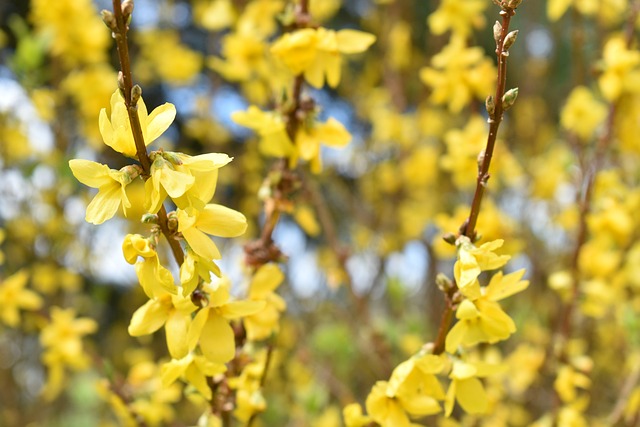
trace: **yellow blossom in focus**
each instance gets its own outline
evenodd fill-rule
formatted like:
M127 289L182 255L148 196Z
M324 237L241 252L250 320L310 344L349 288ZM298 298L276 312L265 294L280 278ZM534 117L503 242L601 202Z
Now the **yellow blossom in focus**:
M421 81L432 89L431 100L438 105L447 105L451 112L458 113L475 98L484 100L491 91L495 74L495 68L491 60L485 57L482 49L478 47L467 47L464 37L454 36L446 47L432 58L430 67L423 68L420 72Z
M561 122L562 126L578 135L583 141L587 141L592 137L594 132L603 122L607 115L607 108L605 104L597 100L591 91L587 88L583 86L578 86L571 92L563 109L561 115Z
M100 224L114 216L121 204L126 216L127 210L131 205L126 193L126 186L139 176L140 171L138 167L134 166L126 166L118 171L111 169L106 165L87 160L77 159L73 159L69 161L69 166L73 174L81 183L94 188L98 188L98 192L87 207L85 221L95 224Z
M304 74L306 81L311 85L317 88L321 88L325 81L332 87L336 88L341 79L342 55L360 53L366 51L375 41L376 37L371 34L356 30L346 29L338 31L330 30L321 27L317 29L307 28L285 34L273 44L271 52L283 62L294 75Z
M427 22L433 35L441 35L450 29L455 34L464 37L468 37L473 28L479 28L483 26L485 22L483 13L489 3L482 0L443 0L436 11L429 15Z
M158 330L163 326L165 327L165 333L169 354L175 359L180 359L186 356L190 350L187 340L187 332L191 322L191 313L197 309L190 298L181 296L181 294L173 295L166 293L165 294L150 300L134 312L128 328L129 335L136 337L151 334Z
M187 340L190 350L198 343L203 355L211 362L222 364L232 360L235 354L235 336L233 330L229 324L229 320L237 319L252 315L263 309L265 305L265 301L231 301L229 291L230 283L225 279L221 279L216 282L204 285L203 290L208 296L209 302L207 306L198 311L189 328Z
M514 322L501 308L497 301L512 295L525 289L529 282L521 280L525 270L521 270L504 276L500 271L493 276L488 286L481 290L481 296L473 300L467 298L461 302L456 312L457 323L453 326L447 335L445 344L447 352L454 354L459 346L472 346L483 342L494 343L506 339L516 330Z
M195 253L207 260L220 259L221 255L216 245L206 234L227 238L240 236L246 231L247 225L246 218L239 212L221 205L215 204L207 204L201 212L191 207L184 209L179 209L176 211L179 224L178 230Z
M43 300L37 293L25 288L28 280L28 275L26 271L22 270L0 282L0 321L6 325L12 327L17 327L20 322L19 310L37 310L41 308L43 304Z
M188 247L185 251L185 257L184 261L180 267L180 281L183 288L183 295L186 296L191 294L197 287L200 280L207 282L211 281L211 272L218 277L221 277L221 272L219 267L211 260L209 260L198 255L191 249Z
M457 401L464 411L469 414L481 414L486 412L488 405L488 398L485 390L479 379L477 378L480 374L478 367L473 364L460 361L456 361L453 366L453 370L449 376L452 380L446 395L445 408L446 417L450 415L453 409L454 401Z
M135 158L137 153L126 105L120 91L118 89L112 94L110 103L111 107L111 113L109 119L105 108L101 109L99 116L99 127L104 143L119 152L129 157ZM148 114L146 106L142 98L140 98L137 104L137 108L145 145L147 146L157 139L171 124L175 118L176 112L174 105L169 103L163 104Z
M155 249L150 240L138 235L128 234L125 238L122 245L122 248L125 260L130 264L135 264L135 268L140 284L148 297L153 298L163 296L166 292L173 294L177 293L171 272L161 264ZM140 256L142 261L137 261Z
M457 284L461 292L468 298L475 299L480 296L480 288L477 279L481 272L496 269L503 266L511 257L507 255L497 255L494 251L503 246L504 240L500 239L482 244L480 247L475 247L464 235L459 238L458 260L454 266L454 272Z
M47 382L43 391L44 397L48 400L54 399L62 391L65 375L65 368L70 368L76 371L86 369L90 361L88 356L83 351L82 336L96 332L98 325L94 320L87 318L76 318L75 309L62 309L58 307L51 307L51 320L43 329L40 335L40 342L44 349L41 359L48 369L48 375Z

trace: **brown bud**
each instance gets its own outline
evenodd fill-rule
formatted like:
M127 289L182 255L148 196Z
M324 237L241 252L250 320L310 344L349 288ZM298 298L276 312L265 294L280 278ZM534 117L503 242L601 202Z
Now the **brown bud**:
M117 27L115 18L112 12L108 10L105 9L100 12L102 17L102 19L105 24L110 30L115 31Z
M128 18L132 13L134 9L134 4L133 0L124 0L124 1L121 5L121 10L125 18Z
M511 46L515 43L519 31L518 30L514 30L507 34L504 41L503 46L503 51L508 51Z
M455 245L455 243L457 236L450 232L446 232L448 233L443 234L442 239L446 242L452 245Z
M496 21L493 27L493 34L495 42L498 44L500 40L502 32L502 26L500 22L498 21Z
M121 70L120 72L119 70L117 80L118 87L120 90L123 95L124 93L125 85L124 76Z
M494 98L490 94L486 99L485 103L486 109L489 115L489 117L493 117L495 110L495 102Z
M140 86L136 84L132 87L131 92L131 103L134 107L136 105L142 94L142 90Z

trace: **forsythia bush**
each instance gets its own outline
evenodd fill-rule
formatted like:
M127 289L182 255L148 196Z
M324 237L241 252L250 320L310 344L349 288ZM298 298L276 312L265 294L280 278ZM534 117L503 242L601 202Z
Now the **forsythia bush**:
M162 0L156 1L8 0L0 10L0 426L192 426L203 427L260 426L363 427L640 426L640 0Z

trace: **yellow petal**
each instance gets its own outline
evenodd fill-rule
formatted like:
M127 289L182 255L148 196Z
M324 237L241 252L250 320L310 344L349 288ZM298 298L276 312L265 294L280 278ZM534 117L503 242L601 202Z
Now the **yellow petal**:
M172 360L162 365L161 372L161 377L163 386L167 387L174 383L179 377L183 375L193 360L191 355L187 355L187 356L179 360Z
M200 342L200 347L204 356L209 360L215 363L225 363L233 359L235 352L235 342L233 330L226 320L213 312L210 312L206 322L203 327Z
M273 292L284 279L284 275L280 269L276 264L270 263L264 265L258 269L254 275L250 285L250 296L255 299L264 299L269 293Z
M146 125L146 137L145 144L148 145L159 137L163 133L165 132L174 120L176 115L176 110L174 105L170 103L166 103L153 110L153 111L148 117Z
M79 159L73 159L69 161L69 166L73 174L79 182L93 188L99 188L104 185L111 183L112 180L109 176L110 168L106 165L87 160Z
M177 310L172 310L167 319L165 325L165 330L168 350L171 356L175 359L179 359L186 356L188 352L188 348L187 333L191 318L190 314L181 312Z
M105 221L112 218L116 214L121 202L121 186L113 180L111 180L113 184L109 184L102 187L87 207L86 216L85 218L87 222L97 225L101 224Z
M244 301L234 301L226 304L221 307L220 314L224 317L228 319L237 319L245 316L249 316L255 314L264 309L266 302L264 301L256 301L246 300Z
M223 237L236 237L241 235L246 231L247 225L245 216L239 212L221 205L215 204L208 204L200 214L197 221L197 228L208 234Z
M113 142L113 129L112 125L107 116L105 108L101 108L99 115L99 129L104 143L108 146L112 146Z
M203 328L208 318L208 316L211 308L205 307L198 312L193 319L188 329L187 335L187 339L189 351L193 351L197 344L199 340L202 333Z
M364 52L376 41L376 37L372 34L356 30L348 29L344 29L337 32L337 41L339 52L346 54L352 54Z
M131 336L141 336L150 334L160 329L167 319L171 308L171 306L156 300L150 300L135 311L133 315L129 326L128 331Z
M193 251L200 256L208 260L221 259L221 255L215 243L205 234L201 231L193 227L182 231L183 236Z
M456 380L456 397L461 407L469 414L478 414L483 413L486 411L488 404L486 393L479 379L475 378L470 378L462 380Z

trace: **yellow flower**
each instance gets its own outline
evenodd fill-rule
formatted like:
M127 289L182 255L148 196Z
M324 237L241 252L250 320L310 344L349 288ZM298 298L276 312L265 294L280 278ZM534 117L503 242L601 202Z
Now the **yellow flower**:
M241 125L254 130L260 137L260 141L259 148L263 154L275 157L287 157L294 153L294 146L287 134L286 127L281 115L271 112L265 112L252 105L246 112L242 111L234 112L232 116L233 121Z
M224 278L213 284L205 284L204 291L209 295L209 303L196 314L189 328L187 340L190 348L195 347L195 343L198 343L203 354L209 361L216 363L225 363L233 359L235 352L235 336L233 330L229 324L229 320L237 319L254 314L263 309L265 305L265 301L230 301L229 288L229 282Z
M321 27L317 29L306 28L285 34L273 44L271 51L276 57L280 58L293 74L297 75L304 74L306 81L316 88L321 88L326 80L331 87L337 87L341 79L342 55L360 53L365 51L377 40L374 35L356 30L346 29L337 32Z
M266 339L273 333L279 331L279 323L280 313L286 309L286 302L278 295L274 293L275 289L283 282L284 276L280 269L274 264L266 264L258 269L252 279L249 292L248 299L254 301L266 301L265 308L258 313L244 317L244 323L247 333L247 337L250 341L254 341Z
M301 128L296 135L296 144L300 158L311 162L311 170L315 173L321 172L322 168L322 163L320 153L320 144L322 143L328 146L335 147L342 147L348 144L351 139L351 135L341 123L331 117L324 123L316 123L308 128Z
M559 368L557 377L554 383L554 388L563 402L568 402L566 403L574 402L578 397L577 389L580 388L586 390L590 389L591 381L589 377L575 370L572 366L567 365L563 365Z
M177 293L172 274L169 270L162 266L155 250L150 241L142 236L129 234L125 237L122 247L124 256L127 262L131 264L135 264L135 269L140 283L145 293L149 298L153 298L161 296L167 292L173 294ZM142 261L136 262L138 257L142 257Z
M183 297L179 294L175 295L166 294L150 300L134 312L128 330L129 334L136 337L151 334L159 329L164 325L167 344L170 355L175 359L180 359L186 356L190 350L187 339L187 332L191 322L191 314L197 308L188 297Z
M43 300L37 293L25 288L28 278L27 271L21 270L6 279L0 283L0 320L5 324L11 327L15 327L19 325L20 319L19 310L37 310L41 308L43 304Z
M370 417L363 415L362 408L359 403L353 403L345 406L343 410L343 416L346 427L364 427L369 425L373 421Z
M454 266L454 273L457 285L462 293L468 298L475 299L480 296L480 287L477 278L482 271L494 270L505 265L510 258L508 255L498 255L493 252L502 246L504 241L501 239L486 243L477 248L466 237L462 236L459 240L458 260Z
M577 86L570 94L561 114L561 123L563 127L575 133L585 141L592 137L593 133L603 122L607 115L607 108L605 104L597 100L591 91L587 88L583 86Z
M487 395L481 382L477 377L481 374L476 366L472 364L459 361L455 361L450 377L452 381L447 392L445 404L445 414L448 418L452 411L456 399L463 410L469 414L480 414L486 412L488 404Z
M116 90L111 97L111 111L110 120L107 116L106 109L101 109L99 117L99 127L104 143L119 152L129 157L136 158L137 153L126 105L120 91ZM142 98L140 98L137 104L138 114L142 130L145 146L147 146L157 139L172 123L176 114L175 106L169 103L165 103L157 108L149 115L146 106Z
M211 400L212 394L211 389L207 382L207 377L211 377L225 372L227 367L223 364L215 363L208 360L204 357L190 353L178 360L174 359L166 363L162 367L162 381L163 387L167 387L174 383L179 377L197 389L207 401Z
M420 358L414 357L402 363L395 368L392 374L387 387L387 396L394 397L406 412L413 416L423 416L435 414L441 411L439 400L444 400L445 394L438 380L434 374L441 372L444 367L444 362L439 356L427 355Z
M483 13L488 3L482 0L443 0L437 10L430 15L427 21L431 31L435 35L439 35L443 34L449 29L457 35L464 37L468 37L472 29L481 27L485 24Z
M126 216L126 209L132 207L126 193L126 186L139 176L140 171L137 166L126 166L119 171L113 170L106 165L87 160L77 159L73 159L69 161L69 166L74 176L82 183L90 187L98 188L98 192L87 207L86 216L86 221L95 224L100 224L114 216L121 204Z
M387 396L388 383L385 381L378 381L371 391L366 400L366 408L370 418L382 427L411 427L412 425L407 414L402 407L397 399Z
M425 67L420 72L420 77L423 82L432 89L431 100L438 105L447 104L450 111L454 113L460 112L473 98L484 99L491 90L495 74L493 63L485 57L482 49L478 47L467 48L465 38L458 36L454 36L446 47L432 58L431 67Z
M198 255L191 249L187 248L185 252L185 258L183 263L180 267L180 281L183 288L183 295L186 296L192 293L197 287L200 280L207 282L211 281L211 273L215 274L217 277L221 277L221 273L220 269L212 260L208 260Z
M195 156L191 156L184 154L164 151L151 154L152 163L150 172L151 176L145 183L145 189L146 197L145 202L148 212L155 213L159 210L167 196L171 197L178 207L182 208L193 207L198 210L202 210L206 204L213 197L217 185L218 169L230 162L233 158L221 153L211 153Z
M177 209L177 216L179 225L178 230L195 253L207 260L220 259L221 255L216 245L206 234L209 234L222 237L236 237L242 235L245 231L247 227L246 218L241 213L229 208L216 204L207 204L201 212L193 208Z
M524 270L519 271L503 276L501 271L494 275L489 285L482 290L482 296L474 300L466 299L461 302L456 312L457 322L447 335L445 344L447 352L453 354L460 345L471 346L484 342L493 343L506 339L516 330L514 322L501 308L497 301L523 290L528 286L528 281L521 281Z
M640 69L637 68L640 64L640 52L627 48L625 40L621 37L612 37L604 46L602 65L603 72L598 81L600 89L607 100L614 101L620 97L623 93L630 92L636 93L640 92Z
M71 309L62 309L58 307L51 307L51 320L43 329L40 335L40 342L44 349L42 361L49 368L48 379L43 392L46 400L52 400L59 394L63 386L65 373L63 368L67 367L77 370L85 369L89 363L89 358L83 351L82 336L96 332L98 325L94 320L87 318L75 318L75 311Z

